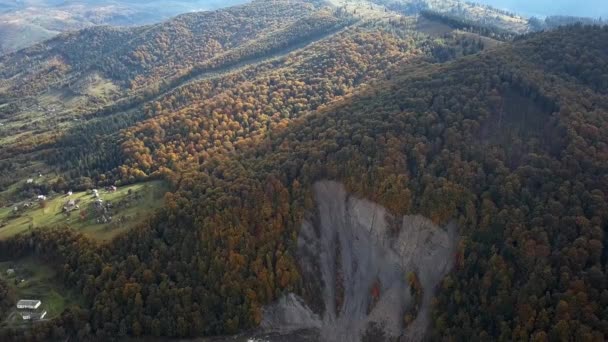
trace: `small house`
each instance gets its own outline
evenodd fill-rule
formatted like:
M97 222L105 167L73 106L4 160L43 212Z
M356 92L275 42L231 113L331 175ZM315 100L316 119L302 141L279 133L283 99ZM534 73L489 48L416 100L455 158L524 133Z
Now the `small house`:
M72 199L68 201L67 202L63 208L64 213L65 212L70 212L79 209L79 206L77 205L75 200Z
M46 196L42 195L38 195L37 198L39 201L44 201L48 198Z
M112 193L117 191L117 187L112 185L113 186L110 186L106 187L106 191L110 192L111 193Z
M26 183L28 184L32 184L34 181L34 179L30 178L31 179L27 179Z
M34 310L41 306L41 301L39 300L22 299L18 301L16 305L18 309L27 309Z
M67 194L67 196L72 196L73 194L73 192L72 191L68 191Z
M29 311L25 311L20 313L23 320L43 320L47 313L47 311L35 312Z
M11 276L15 275L15 270L11 268L9 268L8 270L7 268L6 275L10 277Z

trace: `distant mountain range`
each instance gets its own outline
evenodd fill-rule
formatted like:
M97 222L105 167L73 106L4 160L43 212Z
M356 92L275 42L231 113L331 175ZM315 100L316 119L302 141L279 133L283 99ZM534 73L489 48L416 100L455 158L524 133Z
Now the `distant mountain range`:
M127 26L148 24L162 21L181 13L204 10L210 10L246 2L245 0L229 0L225 1L211 0L168 0L164 1L120 0L96 0L74 1L48 0L0 0L0 54L12 52L52 37L61 32L79 29L96 25L110 25Z
M0 55L16 51L53 37L60 33L98 25L133 26L157 23L179 14L196 11L211 10L249 2L248 0L125 0L83 0L79 1L61 0L0 0ZM555 27L556 20L546 23L533 22L529 27L523 20L505 17L503 13L498 13L491 9L485 9L477 4L489 5L501 10L523 15L522 19L534 16L543 18L556 15L574 17L608 17L608 7L603 0L592 0L579 3L569 0L542 0L536 1L514 0L481 0L472 2L453 0L372 0L372 2L406 14L425 9L431 9L454 14L476 21L481 17L486 24L490 20L492 25L518 33L525 33L529 28L536 30ZM352 4L361 2L357 0L347 1L334 0L329 2ZM557 24L572 23L572 18L565 20L559 17ZM495 12L496 16L488 15Z

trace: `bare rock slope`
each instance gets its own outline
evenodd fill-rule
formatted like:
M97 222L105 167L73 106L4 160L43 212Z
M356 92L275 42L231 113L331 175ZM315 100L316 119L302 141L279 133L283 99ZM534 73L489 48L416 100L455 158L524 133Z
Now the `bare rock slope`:
M350 196L340 183L327 181L315 183L314 190L318 211L307 221L303 223L298 241L298 253L304 279L316 289L308 306L301 298L290 293L274 304L266 308L262 328L267 331L287 332L299 330L317 331L319 339L325 341L361 341L365 335L376 339L418 341L424 338L430 322L429 313L431 301L435 290L441 280L452 268L457 237L456 225L451 224L445 227L438 227L424 217L416 216L393 217L380 205ZM415 272L423 290L417 299L411 292L406 275L411 272ZM413 304L418 306L417 316L406 328L404 321L405 312L411 311Z

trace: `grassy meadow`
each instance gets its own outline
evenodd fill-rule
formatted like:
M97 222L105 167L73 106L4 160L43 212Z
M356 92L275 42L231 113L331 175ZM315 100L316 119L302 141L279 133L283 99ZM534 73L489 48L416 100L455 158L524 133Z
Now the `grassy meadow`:
M99 241L107 241L135 226L157 209L161 207L164 201L164 195L169 189L164 181L152 181L118 188L114 193L98 188L100 197L105 203L111 203L112 222L100 223L94 213L93 203L95 199L90 191L74 193L70 196L59 194L42 202L31 199L20 203L16 203L0 208L0 239L6 239L27 230L60 225L64 225L77 230ZM63 208L70 199L78 203L79 208L67 214L63 212ZM26 209L19 209L18 214L14 213L15 206L22 208L24 203L31 203L31 207Z

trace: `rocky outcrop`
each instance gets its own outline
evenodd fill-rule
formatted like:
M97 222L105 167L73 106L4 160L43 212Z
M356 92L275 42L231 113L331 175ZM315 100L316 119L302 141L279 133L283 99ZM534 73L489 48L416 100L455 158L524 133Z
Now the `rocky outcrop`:
M268 331L294 331L300 329L316 329L322 341L361 341L364 335L375 334L372 340L393 339L416 341L422 340L430 324L429 314L432 297L441 280L452 268L457 237L457 228L452 224L440 228L422 216L393 217L381 206L372 202L350 196L341 183L326 181L315 183L314 188L317 210L302 226L298 241L298 255L303 278L318 289L308 301L320 303L319 307L306 305L303 300L292 294L286 296L265 310L262 328ZM414 302L407 280L408 272L415 272L423 289L423 295L415 319L405 328L404 315Z

